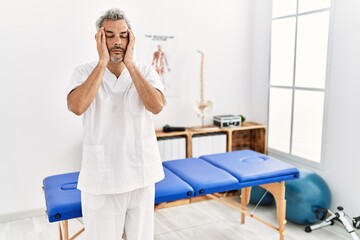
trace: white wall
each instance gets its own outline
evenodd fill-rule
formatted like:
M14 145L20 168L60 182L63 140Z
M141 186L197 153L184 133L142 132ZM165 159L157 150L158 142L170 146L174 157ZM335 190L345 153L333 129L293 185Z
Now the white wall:
M267 123L267 118L268 112L267 108L268 104L268 85L269 71L270 49L271 20L272 18L271 12L272 6L272 1L262 0L256 0L252 2L251 27L252 30L251 35L252 39L251 54L251 82L249 86L250 98L250 108L249 108L251 119L256 122Z
M324 156L325 165L323 169L312 169L321 175L326 181L331 189L333 197L332 209L342 205L350 216L358 216L360 212L360 189L358 185L360 165L360 157L358 157L360 126L357 122L360 117L360 30L360 2L356 0L334 0L333 34L329 47L331 55L330 62L328 102L326 117L325 133L326 135L324 140L326 144ZM269 67L268 63L269 55L269 16L271 16L271 5L269 0L255 0L254 7L253 34L252 60L253 64L251 94L251 115L257 122L267 122L267 91ZM298 165L304 168L311 168L304 165Z
M73 69L76 65L96 59L94 36L94 23L99 14L106 9L116 6L124 9L132 21L135 32L165 32L180 38L179 47L183 51L182 80L179 86L179 97L169 99L165 110L155 118L157 128L165 124L191 126L201 124L191 107L198 98L199 78L199 56L195 51L198 47L206 53L205 66L206 97L215 103L213 114L240 113L257 122L267 123L267 94L271 3L267 0L244 0L212 1L191 0L177 1L155 0L150 3L146 0L101 2L80 0L74 1L17 0L8 2L0 8L0 21L2 28L0 49L1 57L0 77L1 81L0 107L2 111L0 119L0 187L2 191L0 201L0 216L36 209L45 208L41 187L43 178L52 174L80 170L80 149L82 129L81 119L67 111L65 98L67 85ZM332 54L331 63L329 101L326 130L325 169L314 169L326 179L333 193L333 206L341 205L353 216L360 215L360 190L356 183L360 161L357 154L360 132L360 125L355 121L359 119L360 59L360 2L356 0L338 1L334 9L333 39L330 46ZM209 116L207 123L212 122Z
M192 126L201 125L193 110L193 103L198 100L200 59L196 49L200 49L205 52L205 67L206 97L215 103L213 114L243 114L251 119L249 102L250 66L251 41L250 20L250 0L205 1L197 0L170 1L162 0L93 1L83 0L67 1L25 0L14 0L2 5L0 9L1 36L0 53L0 76L1 82L0 107L1 111L0 124L0 187L1 191L0 206L0 216L9 216L21 212L44 208L43 194L41 189L43 178L49 175L79 170L82 127L81 119L66 110L66 89L74 66L97 59L94 36L95 32L94 22L103 11L114 6L119 7L126 11L132 23L135 33L146 32L166 33L176 36L183 56L178 67L183 69L179 86L179 97L169 98L165 111L155 118L158 129L166 123L177 126ZM206 123L211 123L211 116L206 119Z
M344 1L338 0L335 2L334 23L332 49L332 59L330 67L330 82L329 103L326 141L325 166L324 176L328 181L333 191L334 207L340 205L344 207L352 216L356 216L360 215L360 187L358 186L360 165L359 146L360 126L357 121L360 117L360 32L357 30L360 29L360 2L356 0L348 0Z

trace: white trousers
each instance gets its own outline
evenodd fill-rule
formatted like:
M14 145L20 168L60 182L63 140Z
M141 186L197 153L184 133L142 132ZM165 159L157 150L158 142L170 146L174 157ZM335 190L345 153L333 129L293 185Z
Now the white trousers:
M92 194L81 192L82 211L85 231L86 240L122 240L123 231L125 230L125 239L130 240L154 240L154 202L155 188L153 183L151 186L146 187L129 192L118 194Z

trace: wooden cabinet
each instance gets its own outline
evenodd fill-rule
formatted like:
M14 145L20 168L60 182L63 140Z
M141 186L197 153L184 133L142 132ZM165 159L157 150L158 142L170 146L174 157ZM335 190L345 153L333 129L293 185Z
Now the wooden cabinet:
M232 151L236 150L249 149L262 153L267 154L266 131L266 127L267 126L252 122L244 122L241 127L220 128L215 126L195 127L191 128L187 128L183 131L174 132L166 133L161 130L156 130L157 137L158 139L172 137L186 137L186 158L192 157L192 140L194 136L215 133L225 133L227 137L227 151Z

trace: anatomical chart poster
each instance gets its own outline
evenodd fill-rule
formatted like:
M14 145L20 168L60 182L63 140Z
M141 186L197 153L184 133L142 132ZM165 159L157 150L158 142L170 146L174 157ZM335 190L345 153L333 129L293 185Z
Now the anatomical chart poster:
M175 38L173 35L155 34L142 34L137 36L137 42L136 44L138 61L139 63L150 64L156 70L160 77L160 78L164 85L165 89L165 95L168 97L173 97L178 95L178 81L179 75L176 66L179 66L177 62L179 60L177 52Z

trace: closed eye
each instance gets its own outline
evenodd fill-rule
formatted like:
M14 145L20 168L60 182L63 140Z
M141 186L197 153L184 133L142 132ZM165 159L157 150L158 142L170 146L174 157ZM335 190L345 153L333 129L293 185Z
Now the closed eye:
M107 38L111 38L115 36L115 33L113 31L105 30L105 35Z
M120 38L122 38L124 39L128 37L128 34L122 34L121 33Z

